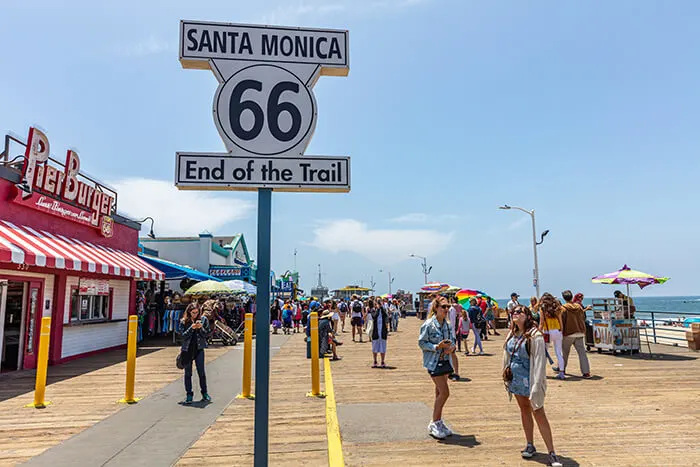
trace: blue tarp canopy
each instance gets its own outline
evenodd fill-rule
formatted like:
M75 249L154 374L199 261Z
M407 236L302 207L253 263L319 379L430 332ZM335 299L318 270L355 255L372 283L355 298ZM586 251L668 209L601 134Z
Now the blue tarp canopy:
M220 279L213 277L191 268L159 258L140 254L139 257L164 273L166 280L179 280L187 278L200 281L209 280L220 282Z

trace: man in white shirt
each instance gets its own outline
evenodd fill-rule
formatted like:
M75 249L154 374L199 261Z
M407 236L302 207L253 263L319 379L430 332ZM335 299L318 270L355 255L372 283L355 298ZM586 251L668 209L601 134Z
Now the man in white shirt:
M513 292L511 295L511 299L508 303L507 305L508 317L508 327L510 327L512 317L512 313L515 308L520 305L518 301L519 296L517 293Z
M362 321L364 313L364 307L362 303L357 295L353 295L352 300L350 304L351 318L352 333L353 343L355 339L356 330L359 335L360 342L362 342L363 325Z
M452 332L452 336L451 339L453 344L456 345L456 336L458 320L458 310L456 304L458 304L456 297L453 297L451 306L448 312L448 317ZM458 356L456 352L452 356L452 363L454 367L454 373L449 376L449 378L458 382L460 378L459 373L459 369Z

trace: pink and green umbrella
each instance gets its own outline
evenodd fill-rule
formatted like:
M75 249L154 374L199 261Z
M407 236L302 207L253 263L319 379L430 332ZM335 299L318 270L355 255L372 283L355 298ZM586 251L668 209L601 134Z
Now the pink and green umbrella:
M655 276L644 272L633 270L626 265L625 265L620 270L606 274L596 276L592 278L592 283L609 284L623 284L628 286L632 284L637 284L642 289L650 285L657 284L662 284L670 279L666 277Z

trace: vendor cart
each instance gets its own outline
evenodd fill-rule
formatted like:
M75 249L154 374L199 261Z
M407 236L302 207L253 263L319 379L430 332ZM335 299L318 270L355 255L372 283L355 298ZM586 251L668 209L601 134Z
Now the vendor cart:
M600 353L604 350L611 351L614 355L619 352L628 353L638 353L641 346L638 326L631 311L628 307L624 307L621 299L594 299L592 305L594 317L592 321L593 335L593 346Z

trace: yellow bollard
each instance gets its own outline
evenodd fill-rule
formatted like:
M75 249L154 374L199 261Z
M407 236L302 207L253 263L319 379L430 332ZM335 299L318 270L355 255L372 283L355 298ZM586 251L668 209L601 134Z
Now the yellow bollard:
M130 315L128 323L127 359L126 382L125 397L119 401L120 403L135 404L140 398L134 398L135 373L136 365L138 316L134 315Z
M48 359L49 346L51 329L51 317L43 317L41 323L41 327L39 343L39 349L37 359L37 364L35 390L34 402L25 406L27 407L44 408L51 403L44 400L47 375Z
M244 332L244 346L243 365L242 388L242 393L236 397L239 398L254 399L255 396L251 394L252 366L252 344L253 322L253 313L245 313Z
M311 367L312 391L306 395L309 397L326 397L320 390L319 358L319 346L318 323L318 312L312 312L309 316L310 321L311 353Z

